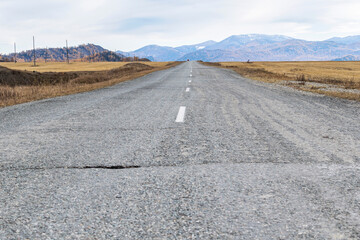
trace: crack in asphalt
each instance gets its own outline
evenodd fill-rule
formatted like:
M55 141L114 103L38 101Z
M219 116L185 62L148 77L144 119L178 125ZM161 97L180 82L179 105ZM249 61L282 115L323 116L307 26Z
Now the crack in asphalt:
M47 167L37 167L23 168L5 169L0 169L0 172L7 171L17 171L36 170L45 170L64 169L107 169L114 170L131 169L140 168L141 166L136 165L132 166L114 165L109 166L103 165L97 165L93 166L70 166L68 167L64 166L45 168Z
M119 165L111 166L104 166L100 165L98 166L91 166L79 167L79 169L128 169L139 168L142 166L123 166Z
M290 165L292 164L297 165L301 165L310 164L306 162L302 163L298 163L278 161L269 162L257 161L251 162L234 162L230 163L210 162L198 164L174 164L152 165L142 165L144 166L136 165L112 165L108 166L106 165L84 166L74 166L42 167L16 168L0 169L0 172L13 171L41 170L52 170L61 169L65 170L78 169L99 169L118 170L133 169L142 168L173 167L191 167L207 165L227 165L227 164L234 165L245 164L243 165L254 164L263 164L286 165ZM331 164L327 164L327 166L339 166L337 165L346 166L353 166L360 169L360 165L356 164L342 163L341 164L337 163L333 163ZM324 165L324 163L313 163L313 165Z
M119 165L111 166L104 166L101 165L97 166L92 166L78 167L78 169L124 169L135 168L139 168L142 166L123 166Z

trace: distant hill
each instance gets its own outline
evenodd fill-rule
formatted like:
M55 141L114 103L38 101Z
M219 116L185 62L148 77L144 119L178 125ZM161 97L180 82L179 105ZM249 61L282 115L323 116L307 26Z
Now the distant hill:
M233 35L219 42L209 41L203 43L172 48L173 47L165 47L154 45L150 45L132 52L121 52L125 55L129 54L130 56L135 55L141 57L146 57L155 61L175 61L173 60L185 61L188 59L192 60L213 61L211 62L222 61L246 61L250 59L252 61L328 61L334 59L339 59L351 55L356 57L360 57L360 36L352 36L341 38L332 38L325 41L307 41L286 36L279 35L249 34L247 35Z
M131 57L126 57L123 55L122 54L109 51L105 51L103 52L94 54L86 57L82 59L82 61L99 62L118 62L127 61L125 62L140 61L147 62L151 60L145 58Z
M186 54L200 50L210 46L216 43L215 41L207 41L202 43L191 45L186 45L174 48L172 47L153 45L149 45L141 48L137 50L130 52L117 51L117 53L120 53L126 56L136 56L142 58L147 58L152 61L164 62L167 61L174 61L180 58Z
M216 44L216 42L211 40L209 41L208 41L192 45L185 45L178 47L174 48L179 51L183 54L187 54L193 52L209 47L215 44Z
M123 61L124 57L123 55L119 54L109 51L106 51L102 52L96 53L93 55L87 56L81 59L84 61L99 62L119 62Z
M81 45L76 47L69 47L69 59L71 60L78 59L82 59L89 56L108 51L100 46L92 44L85 45ZM49 61L66 61L66 47L62 48L35 49L36 57L39 60L43 60L47 59ZM28 62L33 61L33 50L28 50L18 53L17 54L17 61L23 61ZM4 57L13 58L14 54L3 56Z
M192 60L215 61L246 61L249 59L252 61L325 61L353 54L360 49L360 44L358 47L354 47L354 42L349 45L332 41L308 41L281 36L254 35L257 37L252 38L248 36L233 36L208 48L203 49L199 52L194 52L186 55L178 60L184 60L188 59ZM218 51L214 55L214 50Z
M163 62L175 60L183 56L182 52L174 48L170 47L154 45L149 45L132 52L128 53L131 57L133 55L142 58L147 58L153 61L156 61Z
M146 58L140 58L137 56L130 56L126 56L123 54L110 51L98 45L92 44L85 44L75 47L69 47L69 60L101 62L102 61L114 62L127 61L151 61ZM50 61L65 62L67 58L67 52L65 47L62 48L36 49L35 52L37 61ZM28 50L16 54L17 62L29 62L33 61L33 50ZM14 61L14 54L0 56L0 62L9 61Z
M290 40L292 40L292 38L280 35L272 35L254 34L250 34L248 35L234 35L227 38L222 41L212 45L206 48L208 50L236 50L244 48L246 46L254 46L265 45L273 44Z
M0 62L8 62L13 61L13 59L8 57L7 55L3 56L0 55Z
M338 43L344 44L348 44L359 43L360 41L360 35L355 35L357 36L351 36L340 38L342 37L336 37L328 39L327 41L332 41Z
M351 55L350 55L340 58L333 59L332 61L360 61L360 57L355 56Z

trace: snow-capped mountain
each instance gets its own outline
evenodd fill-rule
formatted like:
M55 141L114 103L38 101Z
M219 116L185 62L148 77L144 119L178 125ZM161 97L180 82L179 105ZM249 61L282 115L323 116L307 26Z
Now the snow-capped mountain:
M341 59L345 56L353 55L355 60L360 58L360 36L351 36L343 38L332 38L325 41L307 41L286 36L280 35L248 34L250 35L233 35L219 42L209 41L192 45L187 45L174 48L150 45L130 53L120 52L125 55L128 54L147 58L154 61L173 61L177 60L182 61L191 60L214 61L245 61L249 60L254 61L323 61L335 59Z
M217 42L211 41L207 41L202 43L191 45L186 45L174 48L172 47L153 45L149 45L141 48L137 50L130 52L116 51L126 56L128 55L131 56L137 56L141 58L147 58L152 61L174 61L180 58L186 54L197 51L198 50L203 49L216 43Z

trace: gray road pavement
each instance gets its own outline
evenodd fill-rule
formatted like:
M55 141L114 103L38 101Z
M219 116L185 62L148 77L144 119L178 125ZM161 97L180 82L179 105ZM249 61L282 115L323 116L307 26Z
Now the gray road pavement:
M284 87L257 82L243 78L231 71L203 66L195 62L188 62L174 68L96 91L29 103L0 109L0 239L360 239L360 103L301 92ZM180 106L186 111L181 115Z

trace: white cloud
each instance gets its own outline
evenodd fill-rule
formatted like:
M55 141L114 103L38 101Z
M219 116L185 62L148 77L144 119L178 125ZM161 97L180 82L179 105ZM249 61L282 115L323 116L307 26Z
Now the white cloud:
M63 46L67 38L72 45L91 42L111 49L132 50L147 44L154 44L175 46L185 44L191 44L212 39L221 40L231 35L252 33L281 34L312 40L321 40L334 36L357 35L360 28L360 20L356 12L360 7L360 2L353 0L294 0L290 1L278 0L267 1L263 0L222 0L182 0L89 0L0 0L0 52L10 52L14 41L16 41L19 49L23 50L31 48L32 35L36 36L38 47L54 47Z

